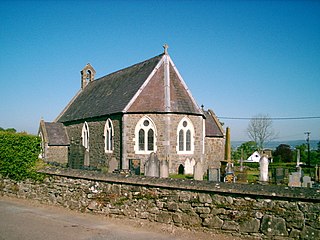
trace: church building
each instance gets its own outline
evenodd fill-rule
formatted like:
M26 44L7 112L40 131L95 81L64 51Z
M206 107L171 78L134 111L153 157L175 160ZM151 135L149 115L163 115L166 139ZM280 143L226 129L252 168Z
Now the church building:
M57 118L52 122L40 121L39 134L42 140L42 157L45 161L59 163L73 168L106 169L110 172L116 169L130 169L130 163L134 160L138 160L142 173L144 165L151 153L155 153L159 160L168 160L170 173L177 173L181 167L185 170L184 174L192 174L194 164L201 161L204 171L209 167L220 168L220 161L224 160L224 154L225 138L223 128L212 110L205 110L199 107L171 58L168 53L168 46L165 44L163 53L147 60L96 79L94 68L88 63L81 72L81 88Z

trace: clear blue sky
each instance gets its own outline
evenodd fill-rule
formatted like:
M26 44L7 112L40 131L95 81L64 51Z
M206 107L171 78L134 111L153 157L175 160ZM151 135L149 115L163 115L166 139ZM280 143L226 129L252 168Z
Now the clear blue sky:
M320 1L70 1L53 1L2 1L0 9L0 56L1 88L0 127L6 128L13 127L22 132L37 133L40 118L52 122L80 88L80 70L89 62L94 66L99 77L157 55L163 52L162 45L168 42L170 55L199 105L212 109L218 117L251 117L260 113L267 114L271 117L296 117L313 116L320 117ZM274 128L279 134L278 140L305 139L304 131L310 131L312 140L320 139L320 118L311 120L288 120L274 121ZM248 140L246 132L248 120L229 120L221 119L231 130L232 140Z

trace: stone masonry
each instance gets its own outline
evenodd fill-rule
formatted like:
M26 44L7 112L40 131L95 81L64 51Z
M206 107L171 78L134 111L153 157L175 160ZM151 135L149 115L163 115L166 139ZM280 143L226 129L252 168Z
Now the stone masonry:
M208 165L204 165L204 169L206 169L209 167L220 168L220 161L224 160L224 156L225 140L224 138L218 138L206 137L205 140L205 149L206 149L205 153L206 164Z
M204 143L202 137L203 131L202 116L198 116L188 115L187 116L193 124L195 132L194 140L195 144L194 154L177 154L176 145L177 147L177 129L179 122L187 115L181 114L169 114L170 118L170 122L171 126L167 126L166 121L167 114L130 114L130 117L126 118L124 125L123 136L126 142L126 148L123 152L123 161L127 161L130 159L137 158L141 160L141 166L143 166L150 154L136 154L134 150L135 140L135 127L137 123L142 117L147 116L151 118L155 124L158 133L160 133L156 136L157 146L157 155L159 158L159 160L169 160L169 173L177 173L179 165L184 163L186 159L191 157L199 161L204 158L202 147ZM168 142L169 146L169 156L166 156L165 142ZM168 129L170 138L168 141L163 134Z
M74 210L99 214L112 217L141 219L194 229L205 229L209 231L226 233L246 238L263 239L320 239L320 190L274 186L218 183L199 181L116 175L117 174L105 174L89 171L61 169L45 169L48 176L42 184L29 181L21 182L0 178L0 194L4 195L37 200L42 203L58 205Z
M114 116L111 118L114 130L114 149L113 153L105 153L104 147L105 147L104 140L105 142L104 133L104 129L106 122L107 118L99 119L95 119L87 122L89 129L89 137L90 135L89 144L89 156L90 160L89 164L91 168L103 169L108 167L108 163L112 158L116 158L120 163L121 140L120 132L121 125L120 127L120 122L121 117L117 116ZM68 125L66 123L66 127L70 140L71 144L81 144L82 138L81 140L82 128L84 123L82 122L77 124L75 123ZM71 151L70 154L84 155L82 154L78 154Z
M46 149L46 161L49 162L56 162L62 165L65 165L66 163L66 159L68 159L68 146L48 146L48 144L47 143L45 147Z

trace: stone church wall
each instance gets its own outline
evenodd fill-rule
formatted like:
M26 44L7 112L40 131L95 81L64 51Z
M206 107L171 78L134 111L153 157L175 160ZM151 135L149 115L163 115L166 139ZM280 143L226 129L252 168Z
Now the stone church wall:
M223 161L225 157L224 158L225 146L225 140L224 138L220 138L206 137L205 140L205 150L206 148L205 155L206 161L208 165L203 167L205 167L206 170L209 167L220 168L220 161Z
M223 160L224 146L224 139L214 138L206 138L204 143L203 140L203 120L202 116L178 114L126 114L123 116L124 122L122 127L122 116L119 115L111 117L114 129L114 149L113 153L105 153L104 146L104 129L107 117L98 119L88 120L87 122L89 129L89 168L94 168L103 169L108 167L108 163L113 157L119 162L118 166L125 169L129 169L129 159L140 159L141 172L145 172L143 167L150 154L136 154L134 149L135 145L135 128L138 122L142 117L147 116L153 121L156 127L157 135L156 134L157 155L160 160L169 159L169 169L170 173L178 173L178 169L181 164L184 165L186 160L202 161L204 171L210 166L215 166L219 167L220 160ZM184 117L188 117L194 126L194 150L193 154L178 154L176 149L177 145L177 128L179 123ZM69 155L69 165L76 168L83 165L79 164L82 160L74 159L83 155L81 147L77 146L82 144L82 130L84 122L68 124L66 126L71 145ZM170 140L166 142L166 134L169 134ZM206 154L203 154L203 143L205 147ZM168 116L170 120L168 125ZM124 146L121 145L124 141ZM70 161L72 158L72 164Z
M107 118L95 119L87 122L89 129L89 167L101 169L108 168L108 163L113 157L118 161L120 166L121 138L121 118L118 116L111 117L114 130L114 148L113 153L105 153L105 143L104 130ZM66 127L71 144L82 145L82 130L84 122L79 123L74 123L66 126ZM83 153L76 153L72 151L83 150L79 147L73 147L71 152L69 153L80 156L83 156Z
M56 162L63 165L67 164L68 160L68 146L46 146L45 149L45 158L47 162Z
M126 147L123 153L123 161L128 161L128 159L141 159L142 172L143 171L143 167L149 156L149 154L136 154L134 149L135 143L135 128L138 122L141 118L145 116L149 117L153 121L156 126L157 132L157 143L156 141L157 149L157 155L160 161L168 158L167 157L166 144L169 144L169 168L170 173L178 173L178 169L180 164L184 164L187 158L192 159L196 161L204 160L203 149L203 119L201 116L178 114L131 114L125 116L124 131L123 137L124 137L126 143ZM193 124L195 132L194 139L194 154L177 154L176 145L177 147L177 128L180 121L186 116L190 119ZM166 140L166 131L169 131L170 140L169 143ZM170 117L170 124L168 125L167 117Z
M0 178L0 195L38 200L42 203L62 206L68 209L120 218L128 218L162 223L190 229L202 229L215 232L231 234L246 239L320 239L320 192L316 189L261 185L234 184L187 180L153 178L134 176L126 176L114 174L105 174L88 171L61 169L47 169L42 171L49 175L43 183L37 183L29 181L21 182Z

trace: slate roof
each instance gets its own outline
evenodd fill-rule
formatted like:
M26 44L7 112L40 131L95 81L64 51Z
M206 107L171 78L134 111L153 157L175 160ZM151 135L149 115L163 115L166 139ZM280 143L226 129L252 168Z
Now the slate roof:
M135 100L128 110L128 112L140 112L142 108L146 112L166 112L165 106L164 75L164 67L162 64ZM183 84L182 79L180 79L176 71L170 62L169 64L170 68L170 112L174 113L195 114L199 115L203 115L198 106L193 102L192 97Z
M69 139L64 126L62 123L54 122L44 122L44 125L46 134L45 138L46 136L48 143L49 146L65 146L70 145Z
M93 81L89 83L75 99L58 120L60 122L65 122L84 119L101 116L122 112L122 111L133 97L158 63L163 55L163 54L160 55L127 68L115 72Z
M156 70L156 72L148 84L144 84L155 68L164 56L164 53L148 60L110 74L93 81L89 82L87 86L73 99L62 113L56 120L63 123L80 120L104 116L124 112L165 112L164 108L163 99L160 99L164 92L163 71L163 66ZM171 94L171 103L173 112L196 114L203 115L192 98L190 93L181 82L177 74L171 65L170 72L172 89ZM126 110L125 109L130 102L130 108ZM139 91L141 95L136 98Z
M219 121L216 117L212 110L207 110L209 111L203 111L205 115L206 119L205 120L205 131L206 137L224 137L224 133L221 125Z

